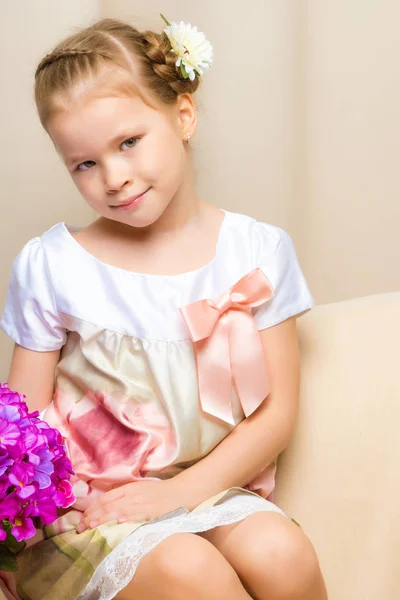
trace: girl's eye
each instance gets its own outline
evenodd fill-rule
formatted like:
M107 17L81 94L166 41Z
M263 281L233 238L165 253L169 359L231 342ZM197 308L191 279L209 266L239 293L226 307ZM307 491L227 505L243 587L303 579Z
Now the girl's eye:
M130 149L134 148L139 140L140 139L136 137L132 137L124 141L122 145L124 144L128 144L128 149ZM86 165L88 163L94 163L94 161L89 160L82 163L80 163L76 168L76 170L80 171L84 170L82 171L88 170L90 167L82 169L81 167L82 165Z
M123 144L128 144L128 148L132 148L136 146L136 145L139 140L139 138L133 137L134 138L130 138L124 141ZM133 145L129 145L130 142L134 142Z
M89 169L83 169L79 168L83 165L86 165L86 163L92 163L95 161L90 161L90 160L79 164L76 168L76 170L80 171L84 170L84 171Z

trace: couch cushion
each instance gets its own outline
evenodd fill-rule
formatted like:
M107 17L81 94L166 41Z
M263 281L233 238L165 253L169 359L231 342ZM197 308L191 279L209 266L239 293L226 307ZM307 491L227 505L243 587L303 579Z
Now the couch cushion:
M275 503L300 523L316 549L329 591L329 600L393 600L400 597L399 559L400 553L400 449L398 433L400 422L400 291L317 306L310 312L297 321L302 359L302 375L299 417L290 445L279 457Z

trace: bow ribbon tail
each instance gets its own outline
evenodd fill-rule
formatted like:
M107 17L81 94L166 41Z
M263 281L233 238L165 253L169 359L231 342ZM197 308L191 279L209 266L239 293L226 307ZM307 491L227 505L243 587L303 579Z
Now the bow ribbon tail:
M265 354L259 333L252 315L248 311L234 310L229 312L230 326L229 330L230 338L230 357L233 375L238 395L246 418L253 413L268 395L270 391L270 384L266 364ZM242 345L245 340L245 347Z
M228 313L221 316L216 325L212 336L195 342L195 351L197 366L199 393L201 405L204 411L233 425L235 425L232 410L232 376L230 360L229 337L229 322Z

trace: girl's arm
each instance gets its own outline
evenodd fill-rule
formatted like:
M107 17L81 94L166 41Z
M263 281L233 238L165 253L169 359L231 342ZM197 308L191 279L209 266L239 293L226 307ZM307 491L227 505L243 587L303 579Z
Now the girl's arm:
M15 343L8 379L8 384L10 389L26 396L26 402L30 411L38 410L40 412L46 408L51 402L53 394L55 369L60 357L60 349L52 351L40 352L27 349Z
M238 486L242 487L254 479L289 443L297 417L299 401L300 375L300 356L295 317L291 317L277 325L261 330L260 334L266 357L271 386L271 391L267 398L252 415L243 420L239 425L206 456L195 464L176 475L174 479L192 492L194 506L211 496L231 487Z

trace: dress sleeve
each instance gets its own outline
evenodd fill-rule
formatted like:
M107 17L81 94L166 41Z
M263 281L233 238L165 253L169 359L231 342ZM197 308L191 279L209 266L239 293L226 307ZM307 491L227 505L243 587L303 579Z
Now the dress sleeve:
M66 332L56 308L55 300L46 259L40 238L36 237L30 240L23 248L13 262L8 287L6 302L0 323L1 329L19 345L31 350L40 351L51 351L61 348L66 342Z
M273 326L295 315L299 317L309 311L315 304L299 264L294 246L290 236L284 229L265 223L257 221L254 223L252 243L254 268L259 267L268 278L274 290L274 296L265 303L253 310L253 315L259 330Z

